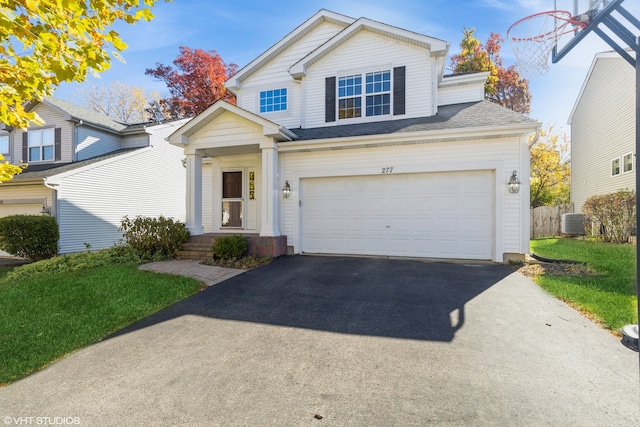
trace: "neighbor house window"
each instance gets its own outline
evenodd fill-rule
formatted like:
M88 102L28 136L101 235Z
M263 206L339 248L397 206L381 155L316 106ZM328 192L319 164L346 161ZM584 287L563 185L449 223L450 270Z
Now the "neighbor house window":
M623 156L623 171L624 173L633 171L633 153L626 154L628 155Z
M55 140L54 133L54 128L50 128L46 129L43 129L28 131L28 162L54 160L54 144Z
M1 154L5 157L7 157L9 153L9 135L0 135L0 154Z
M620 174L620 158L616 158L611 161L611 174L612 176L616 176Z
M287 89L285 88L278 89L265 91L260 91L260 113L274 112L283 111L287 111Z
M242 190L243 184L243 173L240 171L235 171L231 172L223 172L222 177L222 226L227 227L242 228L243 196Z

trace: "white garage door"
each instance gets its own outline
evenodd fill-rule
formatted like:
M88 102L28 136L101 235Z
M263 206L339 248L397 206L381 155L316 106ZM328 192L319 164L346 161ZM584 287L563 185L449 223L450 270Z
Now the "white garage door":
M490 171L405 174L392 174L369 176L319 178L302 179L301 185L302 252L309 253L379 255L460 259L492 259L494 235L494 173Z

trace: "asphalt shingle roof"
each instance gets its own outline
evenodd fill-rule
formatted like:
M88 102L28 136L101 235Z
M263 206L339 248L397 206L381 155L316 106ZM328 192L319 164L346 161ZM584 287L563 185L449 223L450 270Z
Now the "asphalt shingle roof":
M486 100L477 102L458 104L439 107L437 115L433 116L348 125L340 125L325 127L303 129L299 128L289 129L298 136L298 140L307 140L350 137L370 135L416 132L483 127L492 127L508 125L527 124L535 125L537 121Z
M44 101L49 104L60 109L68 114L72 117L88 123L96 124L113 130L121 133L123 130L127 129L128 125L117 121L106 115L78 105L53 97L45 97Z

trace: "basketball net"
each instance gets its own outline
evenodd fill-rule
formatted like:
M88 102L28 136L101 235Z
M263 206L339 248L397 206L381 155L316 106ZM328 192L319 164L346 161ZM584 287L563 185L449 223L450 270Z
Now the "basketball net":
M520 73L529 77L543 76L549 69L549 57L554 47L563 35L574 32L588 25L588 15L581 15L574 17L569 11L549 11L535 14L524 18L513 24L507 31L507 37L517 60Z

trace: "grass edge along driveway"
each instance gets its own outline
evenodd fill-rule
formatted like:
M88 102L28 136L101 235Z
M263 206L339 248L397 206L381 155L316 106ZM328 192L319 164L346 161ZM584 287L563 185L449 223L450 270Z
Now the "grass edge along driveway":
M191 278L140 271L135 264L120 264L88 268L70 272L45 274L15 282L6 277L7 269L0 273L0 364L0 386L20 378L45 367L54 361L73 351L98 341L132 323L197 292L201 287L199 282Z
M616 335L620 334L620 328L626 324L636 324L638 320L637 314L636 271L635 245L623 244L614 244L567 238L552 238L548 239L531 240L531 252L547 258L579 261L588 263L586 267L571 266L567 269L551 270L535 276L534 280L546 291L575 308Z

